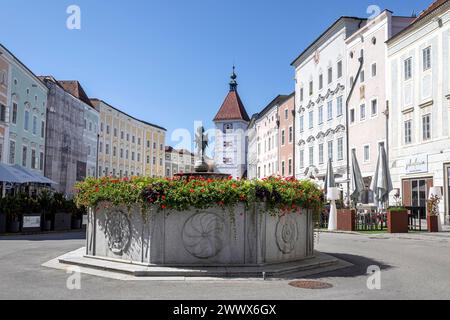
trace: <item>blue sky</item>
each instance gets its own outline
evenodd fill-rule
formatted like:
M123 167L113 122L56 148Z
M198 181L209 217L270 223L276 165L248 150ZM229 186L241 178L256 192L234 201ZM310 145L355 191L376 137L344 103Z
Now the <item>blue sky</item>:
M260 110L277 95L291 93L294 88L292 60L341 15L368 17L367 8L371 5L377 5L382 9L391 9L395 14L410 16L412 12L421 13L433 0L353 0L341 1L259 0L131 0L125 1L101 0L0 0L2 28L0 28L0 42L8 48L38 75L52 75L61 80L79 80L89 96L99 98L139 118L168 128L168 143L172 144L171 133L178 128L193 130L195 120L202 120L207 128L213 125L211 121L228 91L229 76L234 62L237 68L240 95L250 115ZM74 4L81 8L81 30L66 29L67 7Z

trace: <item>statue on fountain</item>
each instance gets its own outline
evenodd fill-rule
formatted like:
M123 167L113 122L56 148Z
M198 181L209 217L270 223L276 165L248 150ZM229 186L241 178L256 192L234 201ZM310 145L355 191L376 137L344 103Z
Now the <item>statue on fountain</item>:
M195 164L195 172L198 173L205 173L209 171L209 167L205 160L205 151L208 146L208 140L209 138L207 134L205 134L204 126L200 126L197 130L196 137L195 141L197 146L197 160Z

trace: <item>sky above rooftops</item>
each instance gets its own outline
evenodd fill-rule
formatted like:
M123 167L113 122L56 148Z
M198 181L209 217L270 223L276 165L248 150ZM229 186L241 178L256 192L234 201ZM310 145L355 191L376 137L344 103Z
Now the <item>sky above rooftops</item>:
M127 1L87 0L0 0L0 18L4 27L0 29L0 42L38 75L51 75L58 79L80 81L88 96L101 99L135 117L168 128L167 143L181 149L188 145L178 145L179 128L191 131L193 142L194 121L202 120L206 128L213 127L212 121L228 92L232 65L236 64L238 91L249 115L259 112L279 94L290 94L294 89L294 72L289 63L341 15L369 18L374 12L367 12L370 5L377 5L381 10L389 9L397 15L409 16L414 12L418 14L429 6L432 0L382 0L311 1L289 0L266 1L242 0L131 0ZM66 28L67 8L71 5L78 5L81 10L81 30L70 30Z

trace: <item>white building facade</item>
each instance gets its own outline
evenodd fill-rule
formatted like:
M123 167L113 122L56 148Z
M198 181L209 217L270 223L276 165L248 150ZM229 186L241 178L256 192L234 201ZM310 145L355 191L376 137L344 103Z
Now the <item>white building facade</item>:
M450 57L449 41L450 37L450 1L436 1L432 6L418 17L410 26L388 41L388 99L390 103L389 135L391 172L394 186L401 195L404 206L421 208L423 219L426 213L426 204L430 187L435 186L442 187L444 196L440 206L440 214L441 222L448 222L450 203L450 85L449 79Z
M370 21L346 40L347 48L347 67L350 78L349 86L353 81L357 83L349 102L349 144L351 152L355 151L367 189L369 187L376 168L380 144L387 149L387 133L388 123L386 115L386 62L387 50L386 41L409 25L414 18L392 16L390 11L386 10ZM360 67L359 59L362 51L364 60L360 75L356 80L354 77ZM374 202L370 192L366 192L362 201L369 203Z
M323 179L325 175L328 159L332 158L337 182L345 182L347 169L346 156L346 117L345 102L351 85L347 67L346 53L347 55L346 39L359 29L366 23L365 19L343 17L338 20L296 59L292 64L295 68L296 91L295 96L296 115L295 124L295 170L296 178L300 179L310 177L312 172L315 178Z

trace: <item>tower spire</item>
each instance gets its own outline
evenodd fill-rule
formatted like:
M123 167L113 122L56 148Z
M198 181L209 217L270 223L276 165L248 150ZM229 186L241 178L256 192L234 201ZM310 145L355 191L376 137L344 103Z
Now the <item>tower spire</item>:
M235 65L233 65L233 71L231 76L230 87L230 91L236 91L237 89L238 84L237 83L236 78L237 80L237 76L235 72Z

